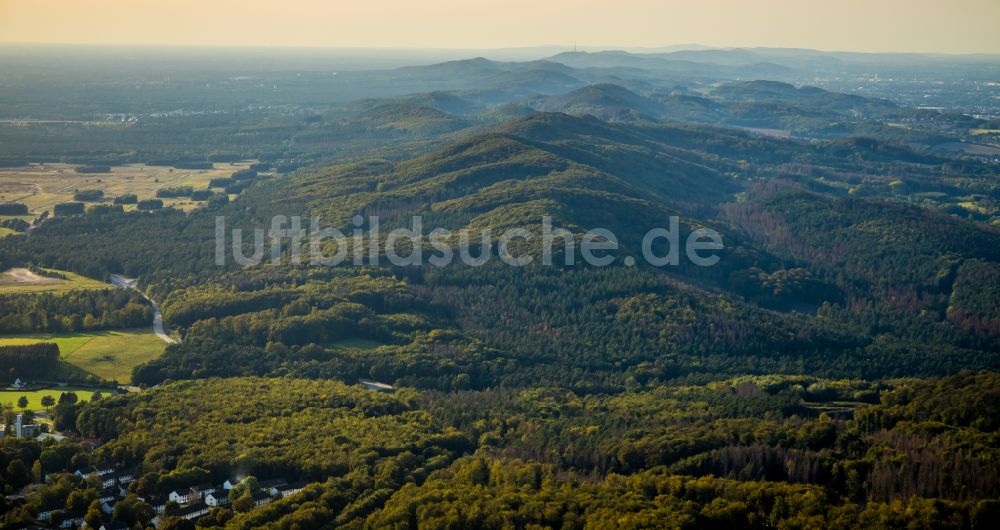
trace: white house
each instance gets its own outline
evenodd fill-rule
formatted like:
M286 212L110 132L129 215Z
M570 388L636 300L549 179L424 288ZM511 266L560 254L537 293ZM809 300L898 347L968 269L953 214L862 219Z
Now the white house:
M173 511L169 514L162 513L156 516L152 521L153 526L157 528L163 523L166 516L174 516L189 520L193 520L205 515L210 511L209 507L203 503L199 502Z
M14 390L23 390L28 386L27 382L23 381L19 378L17 378L11 386Z
M190 492L189 499L201 499L208 493L216 492L216 488L210 484L200 484L190 488Z
M84 513L76 511L70 511L65 513L64 518L61 524L60 523L60 528L76 528L84 523Z
M174 502L178 504L184 504L188 503L191 495L191 491L189 490L175 490L170 492L168 496L168 500Z
M306 482L297 482L295 483L287 484L283 486L277 488L277 494L283 498L291 496L296 494L302 491L307 484Z
M228 497L228 493L224 488L223 491L209 492L211 493L206 494L204 498L205 502L208 506L215 507L228 505L229 501Z
M169 495L168 499L179 504L187 504L187 503L202 499L206 493L210 493L215 491L215 488L209 484L203 484L201 485L193 486L186 490L182 489L172 491Z
M78 469L75 473L78 477L85 478L96 476L101 478L102 488L107 488L116 485L117 481L116 475L117 471L114 466L92 466L91 468L83 469Z
M210 508L206 504L198 502L200 503L194 503L178 511L176 515L184 519L192 520L205 515L209 512Z
M119 486L124 486L132 482L135 478L136 473L135 468L118 471L113 473L113 477L116 482Z

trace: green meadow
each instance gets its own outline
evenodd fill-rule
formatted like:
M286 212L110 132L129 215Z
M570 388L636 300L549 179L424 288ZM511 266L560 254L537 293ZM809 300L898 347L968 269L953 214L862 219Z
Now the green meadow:
M32 391L0 391L0 406L10 405L16 410L21 410L17 405L19 398L23 396L28 398L28 410L41 410L45 408L40 401L46 396L51 396L57 401L62 393L67 392L72 392L76 393L80 401L88 401L95 391L95 389L75 386L67 386L65 387L55 387L42 390ZM100 390L104 395L110 394L110 390Z
M0 336L0 345L30 344L40 342L55 342L59 347L62 361L75 368L107 380L115 380L122 384L130 382L132 368L157 357L163 352L166 345L149 329L142 329L52 334L40 334L9 336Z
M0 294L11 294L53 291L57 292L84 289L108 289L114 287L109 284L69 272L45 269L51 272L61 274L66 279L40 276L22 268L0 272Z

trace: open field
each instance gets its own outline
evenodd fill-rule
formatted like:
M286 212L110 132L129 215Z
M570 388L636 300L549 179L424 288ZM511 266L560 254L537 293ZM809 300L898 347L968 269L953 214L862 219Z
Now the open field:
M31 214L27 215L0 215L0 221L4 220L15 219L19 219L24 221L30 223L34 220L36 216Z
M104 193L104 203L110 203L114 197L126 194L136 194L139 200L154 198L158 189L167 187L190 186L196 189L206 189L211 179L228 177L237 171L248 168L252 161L232 163L216 163L213 169L199 170L179 169L163 166L148 166L144 164L134 164L112 167L110 173L77 173L74 165L58 163L35 164L18 168L0 168L0 202L16 202L26 204L31 212L36 215L44 211L51 211L56 203L72 201L76 191L101 189ZM194 209L199 203L188 198L163 199L164 204L185 210Z
M59 347L61 354L66 356L66 353L74 351L93 338L93 334L77 333L66 333L64 334L41 334L10 336L0 335L0 346L7 345L25 345L45 342L56 343Z
M79 369L107 380L116 380L120 383L130 382L132 367L158 357L167 345L148 328L130 330L89 332L58 334L44 334L9 336L0 336L0 345L30 344L40 342L53 342L59 345L62 361Z
M86 289L105 289L113 287L108 284L72 273L60 271L53 271L66 277L68 279L52 278L38 275L25 268L16 268L0 273L0 294L7 294L52 291L64 291Z
M2 227L0 227L0 238L16 233L18 233L13 230L8 228Z
M76 393L80 401L88 401L96 389L71 386L65 387L55 387L42 390L32 391L8 391L4 390L0 391L0 405L12 404L16 410L20 410L16 405L20 397L24 396L28 398L28 409L33 410L40 410L44 409L41 403L42 398L46 396L51 396L57 400L63 392L72 392ZM104 390L105 395L109 393L109 390Z
M768 137L787 139L791 137L791 132L783 129L748 127L741 128L753 134Z
M992 145L985 145L962 142L947 142L933 146L934 150L956 153L956 152L973 155L986 155L991 156L1000 155L1000 148Z

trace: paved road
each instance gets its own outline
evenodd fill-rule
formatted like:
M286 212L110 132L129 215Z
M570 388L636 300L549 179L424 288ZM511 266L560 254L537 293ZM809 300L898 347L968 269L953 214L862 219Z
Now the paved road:
M158 304L143 293L138 290L136 279L125 278L124 276L112 274L109 281L114 285L123 288L136 290L152 305L154 312L153 325L154 333L162 340L168 344L179 342L168 335L164 329L162 313Z

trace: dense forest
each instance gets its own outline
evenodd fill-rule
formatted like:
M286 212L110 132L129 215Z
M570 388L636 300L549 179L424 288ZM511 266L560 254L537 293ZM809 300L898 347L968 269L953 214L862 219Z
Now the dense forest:
M55 409L85 435L109 440L99 450L87 454L67 443L43 446L8 438L1 442L3 459L25 465L3 465L5 482L16 485L32 473L58 475L61 470L101 462L138 467L140 477L128 487L137 497L150 498L192 483L222 481L238 474L306 481L315 484L294 497L257 508L219 509L200 526L306 528L333 521L352 527L444 527L487 528L545 526L575 528L609 525L673 527L765 528L770 526L818 528L881 524L934 528L987 528L1000 505L990 500L1000 495L996 439L1000 381L995 374L966 372L949 378L885 383L781 376L741 377L698 385L667 386L615 395L578 395L555 387L456 394L402 390L391 396L334 383L288 378L231 378L172 383L142 394L106 397L85 405L64 400ZM50 480L38 497L70 505L88 483ZM30 503L7 514L7 522L28 516L39 505Z
M45 375L59 361L59 349L57 344L51 343L37 343L22 345L0 345L0 366L8 370L8 375L13 374L18 377L23 376L28 376L32 377Z
M22 294L0 295L0 334L64 332L130 328L143 326L152 321L152 309L139 293L118 289L90 290L61 293Z
M503 133L478 136L409 161L353 163L276 179L256 179L236 203L210 205L187 216L169 209L159 213L94 212L77 218L49 220L29 238L0 240L8 264L31 260L101 278L113 271L140 278L151 294L164 301L165 318L187 337L135 377L146 384L201 375L275 375L289 373L311 377L379 377L396 383L439 389L553 383L603 390L622 389L632 380L644 383L723 373L794 373L871 378L951 373L962 368L996 368L995 299L967 286L997 263L1000 235L993 227L895 202L820 193L794 174L762 183L756 175L793 162L838 165L834 145L809 146L684 125L622 125L558 114L540 114L503 125ZM600 225L622 235L619 255L639 255L639 236L671 214L681 216L681 234L706 224L724 234L727 246L717 267L531 267L519 271L504 266L434 268L340 267L325 271L289 263L269 272L215 266L214 216L225 215L229 226L252 228L276 213L319 216L343 227L354 213L379 216L385 230L402 224L409 215L423 215L425 230L522 226L536 233L543 214L578 237L584 229ZM902 148L879 154L922 173L943 172ZM378 358L330 346L351 337L382 343ZM874 174L889 162L865 154L879 145L858 144L853 148ZM390 295L366 277L397 277ZM737 201L723 192L747 188ZM750 183L732 177L738 169ZM300 349L324 352L299 356Z

